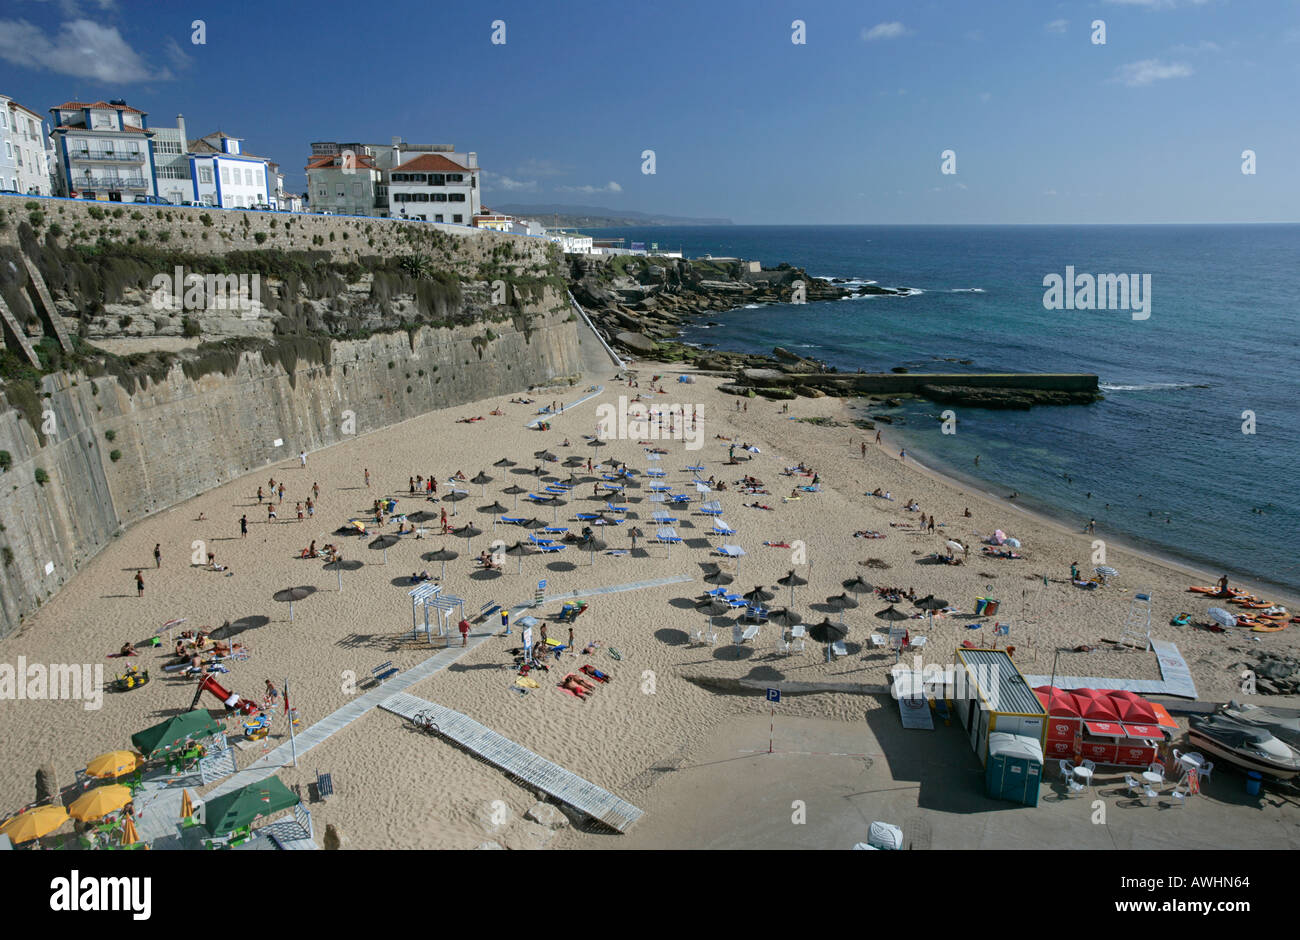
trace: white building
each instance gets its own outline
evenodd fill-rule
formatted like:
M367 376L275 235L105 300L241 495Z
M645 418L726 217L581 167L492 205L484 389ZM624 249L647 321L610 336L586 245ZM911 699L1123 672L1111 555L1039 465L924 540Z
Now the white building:
M551 241L560 245L563 252L567 254L591 254L593 246L593 237L579 233L560 230L553 230L548 232L546 237Z
M218 132L189 142L189 157L194 196L193 201L222 208L247 208L270 205L274 191L268 159L242 152L242 139Z
M313 143L313 155L305 168L308 181L308 211L354 216L387 216L387 198L383 183L383 173L375 164L373 158L361 144L342 145L331 143Z
M70 101L50 109L53 123L51 134L57 151L60 195L118 202L132 202L137 195L157 195L152 141L153 131L148 128L147 113L130 107L122 100L87 103Z
M514 219L509 230L511 234L535 236L541 237L546 235L546 229L541 222L533 220L528 220Z
M48 140L44 132L44 120L41 115L19 104L6 96L0 95L0 189L12 189L24 194L52 196L52 187L47 149Z
M195 201L188 154L188 143L184 116L178 114L176 128L159 127L153 128L154 135L152 140L156 170L156 194L174 204Z
M476 153L463 154L441 153L423 153L394 166L388 176L388 208L390 217L418 219L434 222L470 225L474 217L481 214L479 171Z

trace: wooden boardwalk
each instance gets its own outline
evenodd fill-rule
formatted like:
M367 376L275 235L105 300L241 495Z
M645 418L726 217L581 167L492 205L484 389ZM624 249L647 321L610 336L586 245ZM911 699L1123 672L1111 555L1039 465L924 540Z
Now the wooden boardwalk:
M460 713L405 693L398 693L380 702L380 708L410 720L421 714L428 714L437 725L441 734L477 756L619 832L624 832L643 814L642 810L588 781L545 759Z
M1158 680L1145 680L1096 677L1056 676L1055 683L1058 688L1066 689L1091 688L1125 690L1142 695L1162 695L1192 699L1198 699L1198 693L1188 666L1175 644L1153 640L1152 645L1157 657L1162 678ZM1025 676L1031 687L1048 684L1051 680L1049 676Z

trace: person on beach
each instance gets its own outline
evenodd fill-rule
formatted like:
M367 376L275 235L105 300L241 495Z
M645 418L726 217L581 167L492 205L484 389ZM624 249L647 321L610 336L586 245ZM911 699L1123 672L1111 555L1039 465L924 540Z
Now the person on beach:
M155 564L156 568L160 568L161 558L160 543L156 543L153 551L153 555L155 559Z
M415 494L415 488L416 486L415 479L413 476L409 478L409 495L414 496Z
M267 507L268 516L267 520L268 524L278 518L273 505L268 502Z
M240 528L241 538L246 538L248 531L248 526L247 517L246 514L241 516L240 523Z
M900 460L905 462L906 458L906 453L905 448L900 450L900 455L899 453Z
M314 517L314 509L315 505L312 498L308 497L306 501L306 508L308 517Z
M861 456L865 461L866 456L866 452L867 446L865 440L861 442Z
M574 631L571 625L568 630L568 649L572 652L575 647Z
M201 511L196 521L202 522L206 521L205 512Z
M304 512L302 503L297 503L295 507L296 511L297 521L302 522L304 518Z
M1070 575L1072 582L1076 582L1080 580L1080 570L1077 562L1073 562L1070 567Z
M467 640L470 629L470 625L467 619L462 619L459 623L459 630L462 636L462 645L467 647Z
M936 525L935 518L932 513L929 519L928 526L928 533L934 533Z
M264 496L263 488L259 485L257 492L257 498L259 506L263 502Z
M876 433L875 444L881 444L882 442L881 435L881 431L877 429Z
M319 498L319 486L317 482L314 482L312 488L313 496L317 501Z
M971 518L972 514L967 506L964 510L964 518Z
M431 475L429 479L430 485L430 491L435 497L437 493L437 483L436 479Z
M445 536L448 532L449 526L447 513L445 507L441 507L441 533Z
M370 481L370 473L368 469L369 468L365 468L364 473L365 487L369 488L371 484Z
M284 499L285 489L284 483L282 481L279 486L278 493L278 502L283 503Z
M275 704L280 692L269 678L265 680L265 699Z
M1095 518L1091 518L1085 527L1085 531L1089 534L1095 534L1095 524L1096 526Z
M299 460L300 458L300 467L305 469L307 461L307 456L305 451L300 451Z
M143 597L144 593L144 581L141 572L137 571L135 578L138 593L138 597Z

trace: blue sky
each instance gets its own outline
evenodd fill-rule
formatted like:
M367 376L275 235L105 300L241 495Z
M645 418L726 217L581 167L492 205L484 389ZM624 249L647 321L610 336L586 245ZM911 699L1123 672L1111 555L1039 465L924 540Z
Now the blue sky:
M0 14L0 90L41 113L62 101L124 98L161 126L183 111L191 137L219 128L284 166L290 189L305 189L304 165L313 139L445 143L480 154L487 202L586 204L751 223L1090 223L1300 221L1300 3L1295 0L1039 0L848 2L838 0L618 3L579 0L448 4L412 2L213 3L142 0L7 0ZM942 151L956 152L956 175L940 173ZM1256 152L1257 174L1240 172L1246 149ZM1092 43L1092 21L1106 22L1106 44ZM206 44L193 44L191 22L205 21ZM642 173L642 151L655 150L656 173ZM791 43L794 20L806 23L806 44ZM504 45L490 42L497 19L506 21Z

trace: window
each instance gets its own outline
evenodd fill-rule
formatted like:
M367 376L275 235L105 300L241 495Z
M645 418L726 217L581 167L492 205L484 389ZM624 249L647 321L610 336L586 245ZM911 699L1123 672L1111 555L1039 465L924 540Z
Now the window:
M337 187L337 198L342 199L346 198L346 191L345 187L341 183Z
M318 196L323 198L327 196L327 187L322 185L323 186L318 187Z
M213 182L213 172L211 166L203 166L198 167L199 181L202 184L211 185Z
M463 174L448 174L446 177L446 181L449 183L459 183L463 182Z
M11 143L8 141L5 142L6 154L6 158L12 161L13 157L13 149Z
M452 193L448 195L449 201L458 202L465 202L466 198L465 194L461 193Z
M8 125L7 120L7 115L2 111L0 111L0 129L7 129Z
M463 216L460 214L454 214L453 217L453 223L463 223Z
M116 126L113 115L107 112L99 111L92 111L91 115L92 121L92 129L114 129Z
M22 154L23 154L22 148L18 148L14 153L17 166L21 167L24 165L23 158Z
M444 216L441 214L437 214L433 220L440 223L444 221Z
M254 185L253 176L253 171L249 168L245 168L244 172L245 182L246 185L250 186Z
M429 194L432 201L441 202L448 202L448 195L445 193L432 193L434 194Z
M359 200L362 196L362 182L354 182L352 185L353 197Z
M222 184L230 185L230 176L229 167L222 164L220 168L221 180Z
M182 153L179 141L161 140L155 140L154 143L155 150L159 153L174 154Z
M215 194L211 193L207 193L202 196L202 200L205 205L212 206L216 206L216 201Z

